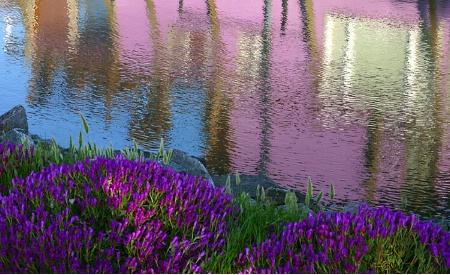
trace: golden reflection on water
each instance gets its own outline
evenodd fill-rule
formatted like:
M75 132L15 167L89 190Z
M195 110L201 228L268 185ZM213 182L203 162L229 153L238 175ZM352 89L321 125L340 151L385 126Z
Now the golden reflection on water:
M25 103L37 114L44 109L48 114L30 120L56 137L58 129L51 129L52 113L60 111L65 118L55 122L67 126L69 132L76 128L77 111L84 111L97 126L100 142L111 139L122 147L134 138L146 150L162 137L170 145L207 158L208 168L218 174L238 170L248 173L264 173L281 184L303 190L307 177L311 175L318 189L326 189L332 180L344 200L365 200L375 204L384 203L399 205L402 197L421 201L408 207L419 212L425 203L444 205L441 216L448 204L450 170L449 81L449 50L450 24L447 6L437 1L415 4L387 0L363 3L350 0L340 2L271 0L227 1L204 0L188 1L141 0L132 3L126 0L104 1L80 0L53 1L47 0L21 0L7 4L20 9L25 33L23 48L24 59L29 63L29 76ZM3 19L5 27L4 41L14 41L15 22Z
M208 16L210 21L210 25L207 49L211 51L205 58L207 60L215 60L212 64L211 82L207 87L205 114L206 121L205 125L206 141L205 147L210 152L213 147L216 151L216 155L205 154L206 158L211 159L215 159L217 163L221 163L225 165L211 167L222 172L227 172L230 168L230 141L227 137L230 129L229 120L229 113L232 103L229 97L224 91L226 87L224 76L226 72L223 56L224 52L224 45L221 36L221 27L218 15L216 1L212 0L207 0L206 3Z
M149 25L150 37L152 44L153 55L151 60L153 71L152 77L154 81L150 92L144 95L146 97L145 104L140 106L142 112L132 114L132 119L130 125L130 136L135 139L140 144L144 144L146 134L151 133L158 137L167 138L167 133L171 127L170 120L171 115L170 96L170 74L169 76L170 64L168 58L169 53L162 41L161 33L156 12L155 4L153 0L146 0L147 13Z

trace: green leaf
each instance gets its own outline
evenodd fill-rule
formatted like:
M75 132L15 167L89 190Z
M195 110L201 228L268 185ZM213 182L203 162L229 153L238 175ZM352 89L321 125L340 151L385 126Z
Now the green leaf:
M29 147L29 141L27 137L26 137L22 139L22 144L24 145L23 148L25 148Z
M80 150L82 147L83 140L82 137L82 133L80 130L78 142L79 148Z
M256 200L259 201L261 194L261 187L258 183L256 191Z
M112 142L110 142L110 144L109 148L106 149L106 156L109 158L113 158L114 156L114 154Z
M333 182L331 180L330 191L330 198L333 199L334 199L335 195L335 190Z
M59 148L55 139L53 138L55 137L52 137L51 148L51 150L55 152L57 154L59 154Z
M323 195L323 191L321 190L317 196L316 200L316 204L320 203L322 199Z
M405 208L406 208L406 206L408 202L406 195L404 196L403 196L401 201L402 203L402 207Z
M171 148L167 154L168 164L170 162L173 152L173 148L172 150Z
M305 200L305 204L309 209L310 202L312 197L313 189L311 179L309 176L308 179L307 190Z
M236 178L236 184L238 187L241 183L240 176L238 171L236 171L236 176L235 174Z
M291 195L290 193L291 198L292 199L290 199L293 204L297 205L298 198L297 197L294 191L291 191Z
M84 130L87 135L89 132L89 128L86 120L80 111L79 114L81 118Z
M290 194L290 190L289 189L285 196L285 200L283 201L285 201L285 205L288 206L290 205L290 200L291 202L290 198L291 198Z
M230 175L229 173L225 184L226 188L225 193L227 193L231 195L232 195L230 180Z
M164 150L164 141L162 137L161 139L158 153L160 155L158 156L163 156Z
M73 152L74 150L73 144L72 135L70 135L69 140L69 148L70 152Z
M312 198L313 194L313 189L312 182L310 177L308 177L308 181L307 192L310 198Z

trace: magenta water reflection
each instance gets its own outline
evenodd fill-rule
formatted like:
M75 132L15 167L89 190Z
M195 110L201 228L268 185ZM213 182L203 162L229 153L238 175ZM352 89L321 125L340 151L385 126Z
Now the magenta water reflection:
M120 0L110 1L72 0L61 1L37 0L0 1L0 45L4 50L0 55L1 85L6 88L0 101L0 112L20 103L25 105L29 114L31 131L44 136L53 136L65 146L69 133L76 137L80 127L77 111L82 111L91 123L90 138L101 145L108 145L111 139L116 148L128 146L133 138L145 149L153 148L162 136L170 146L207 157L209 169L218 174L238 170L247 173L265 173L281 185L303 190L309 175L317 188L326 190L333 180L340 200L364 200L376 204L400 205L403 195L409 199L409 210L424 214L431 210L436 215L447 216L450 190L450 148L449 71L450 5L444 1L401 1L249 0L245 1L183 0Z

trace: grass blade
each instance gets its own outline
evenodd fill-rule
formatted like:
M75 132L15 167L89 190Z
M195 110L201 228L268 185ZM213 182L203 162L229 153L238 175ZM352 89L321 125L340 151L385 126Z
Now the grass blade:
M79 135L78 141L79 149L79 151L82 147L83 140L82 136L82 133L80 130Z
M230 180L230 175L229 173L225 184L226 188L225 193L232 195Z
M89 132L89 127L86 120L80 111L79 114L81 118L84 130L87 135Z
M335 190L333 182L331 180L330 191L330 198L333 199L334 199L335 195Z
M308 177L307 190L305 200L305 204L309 209L311 198L312 198L313 190L311 179L312 178Z
M320 203L322 199L323 195L323 191L320 191L318 195L317 196L316 200L316 204Z
M235 174L236 180L236 184L238 187L241 183L240 176L238 171L236 171L236 176Z

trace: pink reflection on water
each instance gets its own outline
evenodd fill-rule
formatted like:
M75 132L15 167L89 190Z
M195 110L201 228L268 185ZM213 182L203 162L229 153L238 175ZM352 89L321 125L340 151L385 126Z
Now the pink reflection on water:
M118 37L118 42L120 45L120 63L128 65L130 70L146 70L146 68L150 63L152 57L148 54L151 49L151 41L149 31L149 22L147 14L147 5L144 0L138 1L116 0L115 3L116 17ZM139 55L139 59L135 58Z
M265 21L263 12L264 0L246 0L215 1L217 18L208 15L206 1L184 1L180 12L178 1L139 1L131 3L124 0L116 0L117 20L122 62L134 63L133 69L148 71L148 64L162 61L151 55L132 61L137 52L154 52L158 42L163 52L173 57L175 51L172 46L177 43L176 37L189 36L184 49L190 53L190 58L172 60L170 65L173 70L184 68L189 72L198 71L212 60L217 62L211 71L221 71L215 77L221 80L222 93L233 102L229 112L230 129L229 138L234 146L229 150L233 170L249 173L263 170L280 184L304 190L309 175L317 189L327 190L331 180L336 184L337 193L346 200L399 201L402 195L400 191L387 198L380 190L400 189L406 177L408 146L403 138L404 127L399 125L376 132L377 140L372 158L368 160L367 153L370 141L368 137L370 130L366 124L352 124L336 121L334 127L326 127L324 120L319 114L327 103L318 96L323 85L323 71L319 64L324 57L325 21L329 14L355 19L359 22L371 21L382 22L400 29L418 28L421 23L418 4L411 2L383 1L359 1L355 0L333 1L319 0L303 2L302 8L297 1L288 1L286 31L281 31L283 9L281 0L271 1L270 18ZM442 61L443 89L448 81L448 55L444 55ZM348 115L363 121L368 121L368 110ZM444 26L444 52L448 53L448 20ZM439 167L450 167L446 153L441 153ZM450 148L449 135L444 135L443 148ZM210 52L212 47L219 48L215 57ZM199 72L196 77L204 77Z

